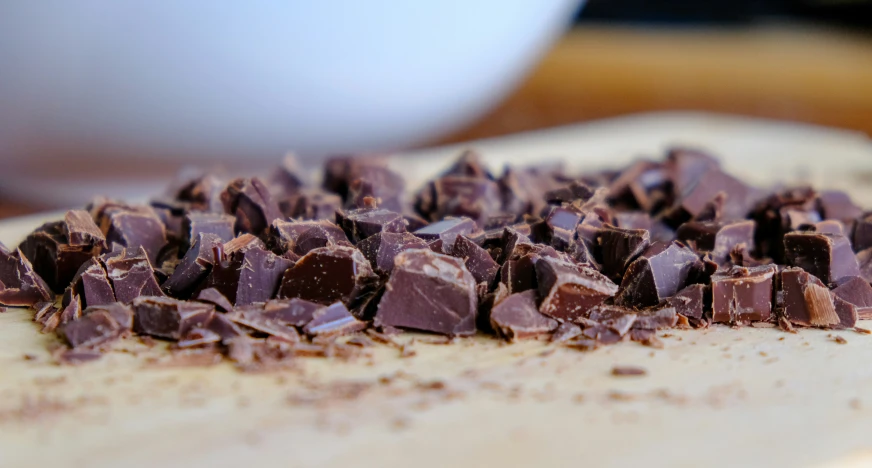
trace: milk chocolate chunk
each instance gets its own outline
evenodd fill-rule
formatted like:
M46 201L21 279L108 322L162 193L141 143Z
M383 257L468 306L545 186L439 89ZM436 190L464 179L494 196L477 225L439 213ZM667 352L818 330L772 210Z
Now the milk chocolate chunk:
M234 231L235 217L220 213L191 212L185 215L182 229L186 236L185 240L186 246L191 246L199 239L199 235L204 233L216 236L223 242L227 242L235 238Z
M367 327L366 322L360 321L351 314L344 304L340 302L337 302L328 306L317 310L314 314L312 320L307 323L303 329L306 334L313 337L330 336L339 336L363 330Z
M712 305L713 311L712 320L717 323L741 323L757 321L768 321L771 317L773 297L773 282L776 270L773 264L753 268L733 267L729 270L716 273L712 278Z
M314 317L315 313L326 307L321 304L297 298L290 299L275 299L267 302L263 308L263 315L270 319L295 327L302 327L309 323Z
M303 189L297 193L283 200L279 204L279 208L284 217L307 220L319 220L323 219L330 220L334 219L336 212L342 209L343 205L342 198L336 194L326 192L320 189Z
M280 298L291 298L295 297L327 305L339 301L353 305L374 286L378 279L367 260L357 249L341 246L316 248L301 258L294 266L285 272L279 292Z
M19 250L12 252L0 242L0 305L7 306L32 306L40 302L53 300L54 295L47 284L35 271L28 259Z
M346 213L337 213L337 223L345 232L347 236L355 244L371 236L381 232L400 233L406 232L406 222L402 215L398 213L384 209L360 209L350 211Z
M92 258L82 265L78 276L78 280L74 279L72 285L78 288L77 293L81 296L84 307L98 306L110 304L116 302L116 296L106 270L102 262L97 258Z
M501 266L495 261L494 261L488 252L464 236L457 236L451 254L452 256L463 259L467 268L473 276L477 283L484 283L490 285L494 280Z
M859 266L848 239L844 236L807 232L792 232L785 235L784 240L785 253L790 265L799 267L817 277L826 284L832 284L845 276L860 276Z
M699 267L699 259L691 250L679 243L674 242L668 243L656 242L648 247L627 269L621 283L620 289L615 299L615 304L640 308L655 306L663 300L673 295L687 285L689 276Z
M830 292L822 281L809 273L799 268L792 267L784 270L781 275L784 305L784 316L791 323L795 325L829 328L842 328L853 327L857 317L857 311L855 307L840 297Z
M535 291L531 290L509 296L493 307L490 313L490 321L493 328L502 336L510 341L529 338L552 332L558 325L557 321L540 313L537 308Z
M214 308L210 305L196 302L189 302L163 297L138 297L133 301L132 306L135 315L134 322L134 330L138 333L163 338L178 340L182 338L193 328L202 328L210 319L214 312Z
M749 251L754 249L755 222L751 220L745 220L730 223L690 221L681 225L676 232L677 239L683 242L698 252L710 252L715 263L722 264L728 260L730 252L736 245L744 244Z
M637 311L636 321L632 324L634 329L644 329L655 330L673 328L676 324L678 319L677 310L673 307L668 305L650 308Z
M459 217L461 218L450 218L432 223L425 227L413 232L414 235L429 242L436 240L440 240L446 245L453 245L458 235L470 235L478 230L477 226L474 221L469 218Z
M99 310L88 314L78 319L65 324L59 330L60 335L72 348L95 348L115 340L122 335L122 328L108 312Z
M702 284L694 284L688 286L681 290L671 297L666 300L668 304L675 309L676 313L689 318L702 319L705 308L705 298L707 286Z
M289 269L293 262L257 246L241 249L228 248L229 243L224 246L229 253L213 266L205 286L217 289L221 293L232 303L236 305L245 305L257 302L264 302L275 297L285 271Z
M164 224L150 207L135 207L131 208L113 207L104 210L101 227L106 234L106 242L110 244L114 243L128 249L144 248L150 262L154 263L161 251L168 243Z
M544 314L560 320L572 320L583 315L590 309L616 294L618 287L606 277L595 270L589 267L549 257L541 257L535 264L536 277L539 294L542 299L538 309Z
M207 288L200 291L197 296L197 301L211 304L215 306L218 311L228 312L233 309L232 303L221 292L214 288Z
M141 296L160 296L164 295L157 282L153 268L143 247L129 249L122 249L118 255L105 259L106 271L115 293L116 301L128 303Z
M635 229L625 229L606 224L600 231L597 239L600 247L602 259L602 272L614 281L619 282L627 268L650 244L650 235L647 230Z
M834 296L840 298L856 307L859 320L872 318L872 286L862 277L855 276L843 278L840 282L839 286L831 291Z
M390 326L432 332L450 336L475 334L476 328L477 300L475 280L461 259L435 253L428 249L402 251L396 258L393 271L386 285L386 289L378 307L374 322L376 326Z
M234 179L221 194L221 199L226 213L236 216L234 228L236 232L249 233L259 236L266 231L272 221L282 216L277 203L273 198L266 184L260 179L256 177L249 179Z
M162 288L175 297L187 298L209 275L216 260L216 248L221 249L223 240L218 236L210 233L200 233L190 249L186 253L170 276L163 284Z
M862 215L862 209L853 203L849 195L843 191L835 190L827 190L819 192L817 200L817 207L823 219L828 220L836 220L844 222L850 222Z
M394 266L394 259L400 252L411 249L416 249L429 248L426 241L410 233L398 233L382 232L368 237L357 244L357 247L370 263L374 271L381 275L386 275L390 274Z

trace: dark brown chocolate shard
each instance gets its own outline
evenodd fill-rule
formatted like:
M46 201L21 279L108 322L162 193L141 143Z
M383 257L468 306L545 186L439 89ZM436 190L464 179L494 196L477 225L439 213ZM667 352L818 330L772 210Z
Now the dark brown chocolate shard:
M672 328L677 324L678 318L677 311L673 306L660 306L652 308L644 309L637 311L636 321L632 324L634 329L643 329L656 330Z
M267 302L263 309L263 315L272 320L291 326L301 328L310 322L313 318L316 312L325 307L325 305L297 298L291 299L276 299Z
M481 154L474 150L465 149L458 157L451 166L442 173L443 176L451 175L460 176L465 176L482 179L495 179L483 162Z
M558 325L557 321L540 313L537 308L535 291L531 290L508 296L493 307L490 313L490 324L503 337L510 341L530 338L549 333L555 330Z
M59 334L70 347L75 348L95 348L109 343L121 337L123 333L123 329L109 312L101 310L96 310L80 318L65 324L59 330Z
M287 197L298 193L301 189L307 185L304 171L301 167L295 155L289 153L284 156L281 163L272 173L269 179L269 185L273 192L283 197Z
M426 241L410 233L390 233L386 232L376 234L365 239L356 246L370 263L375 272L381 275L388 275L393 270L395 256L404 250L414 249L429 248Z
M618 228L607 223L599 232L597 242L600 247L602 262L602 273L615 282L619 282L628 267L641 253L647 249L650 243L650 235L647 230Z
M667 303L676 310L677 313L685 317L697 319L702 319L706 309L705 304L706 291L708 286L701 284L692 284L681 290L671 297L667 299Z
M650 215L647 212L633 211L615 213L614 220L620 228L631 230L649 230L652 228L653 222Z
M218 335L223 342L246 335L236 324L227 318L226 314L215 313L205 322L204 329L205 329Z
M296 328L285 323L273 319L263 313L263 306L259 305L249 305L235 308L232 312L226 314L226 318L234 323L248 328L257 332L278 338L285 341L293 343L299 342L300 338Z
M79 210L71 210L65 214L63 226L67 243L71 246L92 248L96 247L105 248L106 244L106 239L103 233L95 223L92 217L87 211Z
M136 207L132 208L112 207L103 211L102 215L101 228L106 234L106 242L110 245L114 243L128 249L135 249L142 247L147 254L149 261L154 263L161 251L168 243L164 224L150 207Z
M303 331L308 335L314 337L322 337L326 336L333 337L364 330L367 326L366 322L360 321L351 314L344 304L339 301L333 304L315 311L313 318L304 326Z
M214 288L207 288L200 291L196 297L197 301L208 303L214 305L218 311L228 312L233 309L232 303L221 292Z
M757 191L735 178L716 168L710 168L702 174L696 184L690 185L681 193L669 218L683 222L697 215L706 208L708 203L720 193L724 194L726 198L723 204L722 218L726 221L736 220L745 218L751 210L759 197Z
M166 192L167 197L182 203L190 211L196 211L220 213L223 209L220 195L226 185L222 175L214 172L208 173L196 170L192 171L185 171L177 176Z
M117 300L106 270L102 262L97 258L92 258L83 264L77 276L73 281L70 287L77 287L77 293L82 297L83 307L87 307L111 304Z
M59 323L62 325L79 319L82 315L82 309L80 297L72 292L69 288L65 294L59 314Z
M803 225L812 225L822 220L814 205L817 194L810 187L796 187L779 191L775 193L758 203L751 214L757 225L755 240L758 255L773 258L776 262L784 263L784 247L783 236L788 232L799 229Z
M417 207L419 211L431 220L436 220L451 216L462 216L472 218L479 226L483 226L488 217L501 211L502 205L502 199L499 187L495 181L489 179L466 176L448 175L439 178L431 182L418 197Z
M691 250L679 243L674 242L668 243L657 242L650 245L627 269L614 302L619 305L641 308L655 306L667 298L672 296L687 285L690 275L699 268L700 262L697 256Z
M576 228L581 221L583 214L571 206L553 206L544 215L542 221L536 224L533 228L533 234L537 241L551 246L558 250L566 250L574 240L576 235Z
M54 300L54 295L48 285L35 271L29 260L19 250L14 253L8 250L6 246L0 243L0 305L7 306L32 306L40 302Z
M320 220L322 219L331 220L335 218L335 213L343 208L343 203L342 198L337 194L325 192L321 189L303 189L297 193L281 201L279 205L281 212L285 218L291 218L305 220Z
M234 217L226 214L220 213L192 212L185 215L182 229L185 234L185 243L188 248L194 244L199 238L200 234L211 234L218 237L223 242L227 242L234 239L234 226L236 221Z
M861 277L854 276L844 278L840 281L839 286L831 291L833 295L852 304L856 307L859 320L872 318L872 287L866 280Z
M299 298L327 305L340 301L353 307L361 298L373 288L378 279L367 260L357 249L341 246L315 248L299 260L294 266L285 272L279 292L281 298Z
M128 305L117 302L114 303L96 306L90 306L84 310L83 309L82 316L87 316L92 313L98 312L102 312L111 316L114 321L118 324L120 333L124 334L131 331L133 327L134 313L131 307Z
M828 220L836 220L844 222L850 222L862 215L862 209L853 203L849 195L843 191L835 190L827 190L819 192L817 200L817 207L823 219Z
M222 337L217 333L206 328L195 328L188 331L184 337L174 344L177 349L184 349L202 347L222 342Z
M553 332L550 340L551 342L560 343L566 342L582 335L582 330L580 326L571 322L562 322Z
M115 293L116 301L128 303L141 296L163 296L164 294L157 282L153 268L143 247L129 249L122 249L119 254L105 259L105 266L107 274Z
M672 148L667 153L666 167L670 174L674 188L675 193L680 195L697 184L702 176L710 170L720 168L718 160L707 153L698 149L688 148Z
M796 325L829 328L844 328L853 327L857 319L857 308L841 298L830 292L822 281L809 273L799 268L791 267L784 270L781 274L781 282L783 291L784 311L784 317L792 324Z
M841 278L849 276L860 276L859 266L848 239L844 236L817 233L806 231L804 232L792 232L785 235L784 240L785 253L790 265L799 267L817 277L826 284L833 284Z
M234 179L221 194L221 199L226 213L234 215L236 219L234 228L236 232L249 233L256 235L262 235L274 220L282 217L277 203L273 198L266 184L260 179L256 177L249 179Z
M860 271L860 276L868 282L872 282L872 248L868 248L861 251L856 254L855 257L858 263L858 267Z
M725 263L729 258L729 254L736 245L744 244L749 251L754 251L754 241L755 223L752 219L727 223L692 221L682 224L676 232L677 239L683 242L696 251L702 253L711 253L713 260L719 264Z
M182 298L188 298L191 294L208 276L216 260L216 249L221 249L223 240L218 236L210 233L199 233L197 239L186 253L167 280L161 285L171 296Z
M214 306L202 303L181 301L165 297L144 297L137 297L132 304L135 316L134 321L134 330L138 333L167 339L180 340L193 328L202 328L208 322L214 313Z
M518 215L539 213L547 206L548 198L542 194L563 189L567 182L560 179L559 173L563 172L562 167L548 166L511 167L506 165L502 174L497 182L501 192L503 203L503 211ZM573 195L568 186L564 194L567 202ZM561 198L558 202L565 200Z
M612 281L595 270L586 266L550 257L541 257L535 264L536 277L539 294L542 299L538 309L544 314L560 320L567 320L571 321L586 314L588 310L600 304L610 297L614 296L618 288Z
M500 272L500 282L506 286L509 294L513 294L532 289L536 289L537 285L535 265L540 256L537 252L532 252L517 259L506 260L502 266Z
M237 249L229 243L224 245L227 254L213 266L205 284L206 288L214 288L222 294L232 303L238 306L259 302L264 302L275 297L285 273L294 263L289 260L279 256L258 246L248 246Z
M375 319L375 326L390 326L438 333L450 336L475 334L476 328L477 300L475 279L466 268L462 260L423 249L402 251L396 258L394 269L387 283L385 292L379 304Z
M670 186L669 172L663 164L651 161L641 160L632 164L610 183L608 190L608 197L612 204L645 211L653 212L671 202L671 193L667 193Z
M452 256L463 259L467 268L478 283L492 284L495 279L500 267L485 250L463 235L457 236L451 254Z
M637 318L638 313L635 310L619 306L607 305L599 305L587 311L586 319L595 322L603 327L607 329L619 338L624 336L633 326Z
M269 236L271 246L276 253L291 251L299 255L303 255L315 248L336 245L352 246L342 228L327 220L305 221L291 221L275 220L271 227Z
M383 209L361 209L350 211L346 213L337 213L336 218L336 222L345 232L348 238L355 244L371 236L381 232L398 233L402 233L406 232L406 220L399 213Z
M425 227L413 232L414 235L429 242L437 240L441 240L444 245L453 245L458 235L471 235L477 231L478 227L472 219L460 217L462 218L451 218L432 223Z
M345 198L345 206L351 208L361 208L365 206L367 197L375 199L382 208L397 212L403 211L406 207L407 203L405 195L405 181L402 176L386 167L376 167L371 166L362 168L350 175L353 177L348 187L348 192Z
M857 252L871 248L872 248L872 213L867 213L862 216L857 218L855 222L853 223L852 236L851 236L853 249Z
M105 244L87 245L69 245L67 235L68 229L64 221L45 223L28 235L19 247L19 251L28 259L34 270L54 292L61 293L70 283L83 263L101 252Z
M773 304L773 287L776 268L773 264L753 268L735 267L725 271L719 272L712 276L712 321L718 323L728 323L735 324L770 320Z

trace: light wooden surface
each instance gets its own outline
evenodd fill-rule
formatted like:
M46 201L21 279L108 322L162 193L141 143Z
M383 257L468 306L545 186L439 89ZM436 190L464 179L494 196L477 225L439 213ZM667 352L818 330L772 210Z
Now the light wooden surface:
M225 364L209 367L168 368L163 351L132 342L124 344L132 354L116 352L99 362L78 367L57 367L44 349L54 338L38 334L26 311L12 310L0 315L0 466L259 466L635 466L859 466L872 462L872 336L805 329L795 336L772 329L714 327L703 331L671 331L661 334L666 347L658 351L628 342L586 354L537 342L503 345L491 339L466 339L452 346L416 344L417 356L400 360L395 349L377 348L371 360L348 363L315 359L298 360L294 369L264 374L241 374ZM860 202L872 207L872 195L860 181L872 171L872 144L857 134L699 115L652 115L477 143L493 163L542 159L541 155L567 157L573 167L622 163L642 150L653 151L672 141L695 141L723 153L727 166L741 168L746 161L756 161L761 165L742 171L759 180L812 179L847 188L859 187ZM457 148L443 148L396 160L396 167L421 179L441 167ZM39 221L34 217L0 224L0 240L12 244ZM611 377L613 365L640 365L649 371L645 377ZM848 344L837 344L831 335L847 338ZM385 384L380 377L401 375ZM772 169L787 162L791 169Z

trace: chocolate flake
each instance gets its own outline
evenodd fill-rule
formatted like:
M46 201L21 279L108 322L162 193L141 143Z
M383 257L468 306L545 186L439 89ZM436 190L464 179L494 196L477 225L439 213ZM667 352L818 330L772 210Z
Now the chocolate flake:
M559 326L557 321L541 314L537 308L535 291L531 290L509 296L494 306L490 314L490 319L493 329L498 331L502 336L511 341L533 337L551 332Z

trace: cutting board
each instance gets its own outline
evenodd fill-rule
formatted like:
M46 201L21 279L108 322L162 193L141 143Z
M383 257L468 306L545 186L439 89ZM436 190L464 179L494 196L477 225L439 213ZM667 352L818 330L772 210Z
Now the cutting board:
M72 367L54 365L46 349L56 338L38 332L27 311L11 309L0 315L0 466L126 466L283 466L375 467L510 466L862 466L872 462L872 337L849 331L802 330L794 335L775 329L713 327L704 331L672 330L661 333L663 350L625 342L588 353L556 347L540 340L507 345L488 338L463 339L450 346L425 342L432 337L414 335L416 356L402 358L395 348L375 347L371 355L351 362L314 358L298 359L291 368L254 374L237 371L230 364L202 365L171 358L160 343L151 347L132 339L98 362ZM727 168L759 183L808 182L851 190L857 202L872 208L872 144L864 136L830 129L699 114L674 113L643 115L471 143L497 168L504 163L531 163L560 158L574 169L621 165L640 155L656 156L668 144L693 144L720 153ZM395 157L391 164L419 183L449 163L462 147L441 147ZM46 217L37 216L0 223L0 240L12 246ZM619 364L644 367L644 376L614 377L610 371Z

